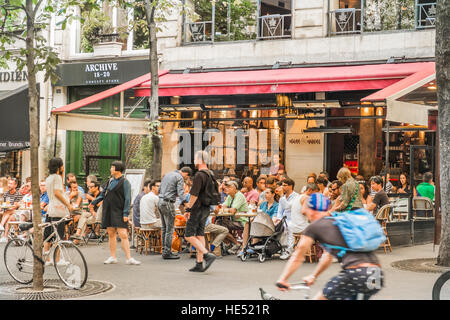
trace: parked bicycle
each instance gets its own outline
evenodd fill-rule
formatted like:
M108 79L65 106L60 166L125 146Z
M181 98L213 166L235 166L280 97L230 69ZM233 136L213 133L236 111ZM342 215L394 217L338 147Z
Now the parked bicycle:
M82 253L72 241L63 240L59 237L56 226L61 223L65 223L72 220L72 218L63 218L57 221L43 223L38 226L43 228L52 226L53 232L44 240L44 244L50 242L53 237L55 237L54 243L49 251L43 255L43 260L39 259L45 268L45 261L49 261L49 257L53 257L53 263L59 278L68 287L72 289L80 289L85 285L88 275L88 270L86 261ZM33 271L34 255L32 243L32 233L28 231L33 227L33 223L24 223L19 225L20 231L24 231L28 239L16 237L10 239L4 250L4 259L6 268L8 272L15 281L24 284L30 284L33 280Z
M432 291L432 299L435 300L450 300L450 271L448 271L443 273L443 274L439 276L434 285Z

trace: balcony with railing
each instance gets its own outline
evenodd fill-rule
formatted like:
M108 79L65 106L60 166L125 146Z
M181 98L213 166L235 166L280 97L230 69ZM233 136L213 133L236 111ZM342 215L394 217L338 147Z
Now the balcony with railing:
M258 18L258 39L272 39L287 38L291 38L292 34L292 14L279 15L281 14L276 14L274 15L268 15L262 16Z
M329 11L328 18L328 34L332 36L338 35L357 34L364 32L374 32L396 30L409 30L431 28L435 28L436 5L436 1L428 0L364 0L359 3L360 8L342 8Z
M416 4L416 10L417 14L416 19L416 27L417 29L426 28L431 28L435 27L436 11L436 2L429 2L431 3L426 3Z
M211 21L204 21L200 22L190 22L185 24L184 39L184 43L206 43L214 41L214 37L213 22Z
M351 8L347 8L343 9L337 9L329 12L329 34L332 35L349 34L356 33L360 33L362 24L361 17L361 9Z

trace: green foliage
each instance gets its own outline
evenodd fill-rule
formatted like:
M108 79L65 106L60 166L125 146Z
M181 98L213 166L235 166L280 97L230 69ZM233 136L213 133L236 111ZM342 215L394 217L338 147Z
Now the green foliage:
M81 29L81 48L83 52L93 52L93 45L100 41L99 35L104 34L110 34L114 31L110 17L107 14L100 10L83 10L82 14L81 14L83 21Z
M22 71L27 64L27 59L33 58L33 63L34 67L30 70L27 70L29 74L35 74L43 70L45 81L50 80L54 83L58 78L56 74L56 67L61 61L58 57L58 52L48 44L43 32L49 27L52 18L57 18L58 23L64 31L68 23L81 18L73 14L72 6L89 5L92 9L98 6L96 0L81 1L75 0L33 0L33 6L31 10L27 10L25 0L0 0L0 50L2 54L0 57L0 66L5 67L9 61L13 61L16 65L18 70ZM24 42L31 31L34 41L31 48L27 49Z
M414 29L415 25L415 0L366 0L365 4L364 17L365 31L380 31L391 30Z
M215 4L215 41L233 41L254 39L256 36L256 15L257 11L256 2L249 0L217 0ZM212 21L212 2L209 0L194 0L193 3L195 12L199 21ZM228 21L228 15L230 18Z
M153 148L150 136L145 136L142 140L140 147L134 158L130 160L131 165L136 168L148 168L151 166L152 162Z

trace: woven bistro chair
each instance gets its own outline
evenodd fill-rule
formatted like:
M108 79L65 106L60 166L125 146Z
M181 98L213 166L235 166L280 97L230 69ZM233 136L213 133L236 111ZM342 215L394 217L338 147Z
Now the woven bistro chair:
M380 208L377 213L375 217L375 218L380 224L384 232L386 239L383 244L380 245L380 247L383 247L385 253L387 252L386 248L388 248L392 253L392 250L389 237L388 238L387 227L387 223L391 221L390 216L390 212L391 206L392 205L388 204Z

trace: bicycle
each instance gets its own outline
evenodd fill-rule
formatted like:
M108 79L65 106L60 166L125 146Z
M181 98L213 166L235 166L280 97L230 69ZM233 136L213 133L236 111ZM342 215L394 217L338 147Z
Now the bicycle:
M301 290L305 291L304 298L306 300L308 300L310 296L309 297L310 291L310 287L306 285L306 282L298 282L300 283L295 283L291 284L290 289L293 290ZM262 300L280 300L280 299L275 297L271 294L266 292L261 288L259 288ZM282 285L278 283L275 285L282 288L287 288Z
M45 269L45 262L53 254L53 264L56 270L57 275L66 286L72 289L80 289L85 285L88 275L88 270L86 261L83 255L77 246L71 241L61 240L55 226L72 220L72 218L64 218L53 222L46 222L39 225L41 227L52 227L53 231L42 243L49 243L54 236L56 239L48 252L44 252L43 256L43 260L38 258L39 262L43 264ZM8 272L14 280L22 284L30 284L33 280L33 265L35 257L32 246L33 236L28 230L32 228L33 223L24 223L19 225L20 231L24 231L28 237L28 241L15 237L8 242L4 251L4 259L6 268Z
M432 300L449 300L450 298L450 271L447 271L440 275L436 281L433 286L432 293Z

